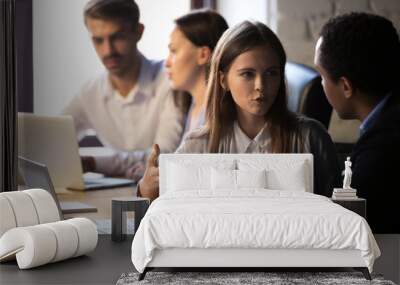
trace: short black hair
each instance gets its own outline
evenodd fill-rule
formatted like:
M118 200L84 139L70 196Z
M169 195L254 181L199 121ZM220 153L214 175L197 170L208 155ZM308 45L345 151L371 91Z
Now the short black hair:
M350 13L332 18L324 25L320 34L322 41L320 48L319 61L321 65L327 72L331 79L336 82L343 76L349 79L357 89L369 95L382 96L395 88L396 84L399 84L400 52L400 43L398 34L391 21L383 17L376 15L364 13Z
M139 21L140 13L138 6L134 0L90 0L86 5L84 9L84 18L85 24L88 17L89 18L107 20L113 20L122 21L126 22L131 23L134 28L138 25Z

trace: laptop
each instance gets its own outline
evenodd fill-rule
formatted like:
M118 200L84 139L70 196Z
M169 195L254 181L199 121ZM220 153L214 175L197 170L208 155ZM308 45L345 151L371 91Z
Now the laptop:
M52 182L56 188L67 188L79 190L84 190L101 189L126 186L135 184L133 180L128 179L104 177L84 177L79 152L79 148L73 118L70 116L44 116L28 113L18 113L18 155L47 166Z
M55 201L59 211L61 217L65 214L76 213L97 212L97 208L93 206L79 202L67 202L59 201L57 196L52 182L48 171L46 166L44 165L19 156L18 161L19 172L24 181L26 186L30 188L40 188L48 191L52 196Z

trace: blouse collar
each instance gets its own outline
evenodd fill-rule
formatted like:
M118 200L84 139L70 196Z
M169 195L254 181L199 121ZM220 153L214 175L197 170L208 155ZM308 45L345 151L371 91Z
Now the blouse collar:
M237 121L235 121L233 127L234 139L236 146L236 151L239 153L248 153L267 152L271 140L270 133L267 127L267 122L255 137L254 139L250 139L243 131L240 127Z

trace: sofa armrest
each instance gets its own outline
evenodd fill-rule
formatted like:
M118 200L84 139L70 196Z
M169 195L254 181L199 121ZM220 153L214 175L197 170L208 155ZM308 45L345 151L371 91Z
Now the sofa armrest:
M76 218L68 220L31 226L14 228L7 231L0 239L0 261L4 261L16 258L18 265L20 269L26 269L82 255L94 250L97 244L98 236L96 226L91 220L84 218Z

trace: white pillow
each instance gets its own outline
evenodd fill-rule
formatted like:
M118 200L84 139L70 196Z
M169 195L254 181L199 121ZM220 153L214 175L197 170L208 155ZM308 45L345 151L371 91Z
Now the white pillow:
M308 183L306 178L305 163L303 162L301 163L297 163L292 165L292 167L283 171L272 170L268 171L267 176L268 184L268 188L276 190L300 191L306 192L307 187Z
M214 190L222 189L231 190L235 190L236 188L236 170L224 169L220 169L212 168L211 173L211 188Z
M260 170L236 170L237 182L237 187L240 188L267 188L267 171L264 169Z
M180 160L178 154L176 159L173 161L168 161L165 165L166 174L165 181L166 191L174 191L197 190L211 190L211 168L220 169L235 169L236 161L234 160L223 159L214 161L209 159L204 155L204 159L190 159L183 157Z
M312 183L309 178L310 168L307 161L296 161L286 158L275 157L267 160L259 159L238 159L238 168L241 170L254 170L265 169L267 178L267 188L273 190L305 191L311 188L310 183Z
M267 178L265 169L261 170L232 170L218 169L212 168L211 173L212 173L211 186L213 190L223 189L226 190L237 190L241 188L267 188Z
M170 163L168 167L168 174L167 189L171 191L199 190L206 189L210 189L210 175L211 167L203 166L205 167L193 166L186 166L182 164Z

